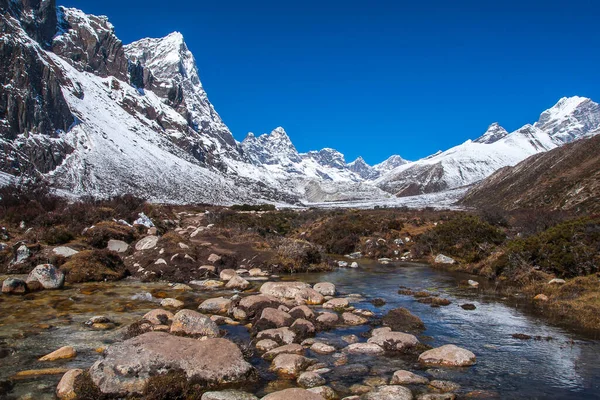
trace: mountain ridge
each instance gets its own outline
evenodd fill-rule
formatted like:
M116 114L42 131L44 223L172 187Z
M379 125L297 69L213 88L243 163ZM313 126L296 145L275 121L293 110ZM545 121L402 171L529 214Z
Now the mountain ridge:
M1 63L0 82L4 88L0 101L0 170L14 176L41 176L60 188L77 195L109 196L130 192L158 202L209 202L223 204L235 202L278 202L284 204L299 204L330 201L376 200L448 190L476 182L505 166L515 164L528 156L592 134L600 124L600 107L589 99L576 97L562 99L536 122L510 134L495 123L479 138L411 163L396 154L372 167L360 157L349 163L338 150L330 148L299 153L282 126L259 136L250 133L241 143L236 140L209 100L200 79L196 60L178 31L161 38L144 38L124 46L114 32L114 27L106 17L86 14L79 9L59 7L51 0L37 4L16 0L0 0L2 25L8 34L0 46Z

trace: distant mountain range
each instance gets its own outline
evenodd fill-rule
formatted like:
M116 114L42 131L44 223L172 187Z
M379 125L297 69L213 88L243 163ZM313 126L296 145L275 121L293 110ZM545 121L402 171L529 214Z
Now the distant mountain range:
M397 155L371 167L361 157L349 163L340 152L329 148L300 154L282 127L258 136L250 133L242 142L237 142L210 102L200 80L197 65L181 34L176 32L159 39L143 39L125 46L115 35L114 28L106 17L89 15L77 9L56 7L55 1L0 0L0 26L4 35L0 43L0 159L1 183L19 177L41 176L57 187L75 195L108 196L131 192L157 202L203 202L225 204L244 202L272 202L284 204L305 204L335 201L373 201L445 191L478 182L503 167L514 165L528 157L598 133L600 126L600 106L589 99L579 97L563 98L552 108L542 113L537 122L510 133L493 123L486 133L477 139L412 163Z

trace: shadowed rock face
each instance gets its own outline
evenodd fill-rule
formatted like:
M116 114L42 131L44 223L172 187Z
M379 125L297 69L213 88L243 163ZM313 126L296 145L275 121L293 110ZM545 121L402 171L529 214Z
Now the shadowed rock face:
M8 11L17 19L21 22L21 25L28 35L39 43L44 47L49 47L54 36L57 30L57 23L56 4L55 0L22 0L19 2L12 2L9 0L0 0L0 11L4 14Z
M10 39L0 41L0 83L4 87L0 94L0 135L2 139L0 169L13 174L40 172L48 172L56 168L72 150L70 146L58 139L60 132L67 131L75 121L61 90L61 86L70 86L70 82L65 78L52 60L36 47L33 38L44 44L55 31L47 26L53 21L49 14L56 16L55 9L52 13L48 8L54 1L45 2L41 6L35 2L22 1L22 8L17 8L17 3L3 4L0 19L0 31ZM30 37L24 34L23 29L34 30ZM34 22L30 21L31 15L38 16ZM41 134L41 137L33 137L29 134ZM27 15L20 20L21 15Z

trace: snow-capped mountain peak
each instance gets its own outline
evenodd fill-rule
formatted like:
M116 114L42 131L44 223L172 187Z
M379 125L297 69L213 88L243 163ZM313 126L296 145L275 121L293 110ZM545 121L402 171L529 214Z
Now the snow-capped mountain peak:
M366 163L364 159L360 156L346 166L351 171L355 173L364 179L368 180L373 179L379 176L379 172L373 168L373 167Z
M277 164L287 165L300 162L301 158L298 152L285 131L282 127L278 127L269 134L263 134L257 137L253 133L249 133L242 142L241 146L247 156L257 165L266 164L270 165Z
M343 154L336 150L331 148L324 148L318 151L311 151L302 155L304 157L311 158L315 160L320 165L334 168L342 170L346 168L346 162Z
M557 144L563 144L587 136L587 132L592 132L600 127L600 105L585 97L574 96L572 97L563 97L552 107L541 114L539 119L534 126L548 133Z
M378 171L382 174L390 171L402 165L410 163L410 161L404 160L401 156L397 155L393 155L389 157L389 158L382 162L373 166L374 169Z
M505 129L496 122L495 122L490 125L485 133L473 142L488 144L492 143L505 137L509 133Z

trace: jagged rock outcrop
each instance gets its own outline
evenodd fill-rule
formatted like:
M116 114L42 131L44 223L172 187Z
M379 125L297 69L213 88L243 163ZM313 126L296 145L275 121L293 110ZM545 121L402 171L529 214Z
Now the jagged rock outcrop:
M113 26L105 16L88 15L77 9L60 7L58 13L60 19L58 23L58 34L52 42L52 51L69 62L81 71L87 71L103 77L112 76L122 81L128 82L128 64L124 51L122 42L116 37Z

